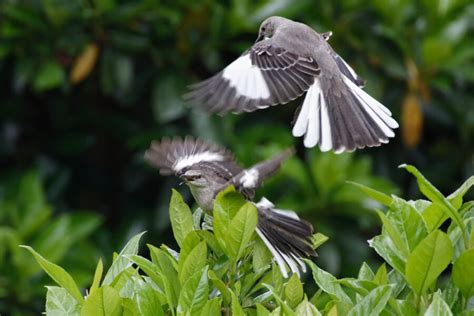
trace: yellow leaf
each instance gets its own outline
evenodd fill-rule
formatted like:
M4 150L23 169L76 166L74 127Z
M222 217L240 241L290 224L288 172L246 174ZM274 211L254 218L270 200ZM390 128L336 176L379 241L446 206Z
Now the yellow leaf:
M79 56L77 56L73 63L69 78L72 84L77 84L84 80L92 71L96 63L99 52L99 48L96 43L92 43L87 46Z
M416 147L419 143L421 139L421 135L423 126L423 113L418 98L415 94L408 94L403 102L402 107L401 119L402 135L403 142L410 147Z

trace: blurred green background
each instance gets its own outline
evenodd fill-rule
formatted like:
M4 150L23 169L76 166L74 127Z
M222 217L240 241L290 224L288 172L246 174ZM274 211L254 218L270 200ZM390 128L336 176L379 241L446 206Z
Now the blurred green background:
M217 141L229 147L244 165L249 166L289 146L295 146L298 152L260 192L281 207L295 210L314 224L317 230L329 236L331 240L320 249L316 262L325 269L340 276L354 275L362 261L378 262L365 241L379 231L379 223L372 210L378 206L346 181L360 182L386 192L414 198L420 195L412 177L396 168L401 163L415 164L444 194L449 194L473 172L474 148L474 6L470 0L370 0L311 1L279 0L270 1L154 0L121 1L117 0L2 0L0 9L0 314L35 315L44 310L44 284L52 284L18 244L29 244L49 259L63 265L84 286L89 285L98 256L103 256L110 263L112 251L119 249L132 234L147 229L146 241L158 245L163 242L173 245L167 210L171 187L178 187L178 179L162 177L143 162L143 153L152 139L175 135L192 135ZM280 15L309 24L319 32L334 31L329 43L367 82L366 90L389 107L401 126L394 140L383 147L361 150L354 154L336 155L303 148L301 139L292 139L290 125L299 100L287 105L243 115L207 116L183 104L181 97L187 85L202 80L220 70L254 42L260 22L272 15ZM178 188L192 204L188 190L183 186Z

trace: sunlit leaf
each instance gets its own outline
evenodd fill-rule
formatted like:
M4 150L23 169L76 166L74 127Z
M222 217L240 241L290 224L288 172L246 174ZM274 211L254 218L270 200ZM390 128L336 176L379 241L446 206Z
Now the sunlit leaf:
M99 288L103 272L103 264L101 259L99 259L99 261L97 265L96 270L94 274L93 282L90 288L90 291L88 292L92 293Z
M449 237L438 229L427 236L415 249L408 258L406 266L406 279L417 295L423 294L431 286L450 263L453 253L453 249Z
M114 281L115 277L119 275L122 271L126 269L132 265L132 263L128 257L129 256L136 255L138 251L139 243L142 236L145 232L142 232L132 237L127 243L116 258L107 272L105 276L103 281L103 285L110 285Z
M208 277L208 267L206 266L205 268L194 273L184 284L181 291L179 298L177 312L179 314L188 311L192 313L200 310L206 303L208 299L209 290Z
M453 314L451 310L444 300L443 299L438 292L433 295L433 299L431 303L426 311L424 315L427 316L452 316Z
M207 246L206 242L202 241L194 248L186 258L179 273L179 277L181 284L184 284L196 271L200 271L206 265L207 257Z
M181 196L177 191L173 189L169 209L170 219L173 231L174 236L179 246L182 246L184 240L189 232L193 231L193 219L191 211L188 205L184 201Z
M45 308L47 315L58 316L62 315L69 316L80 316L80 305L77 301L65 288L59 287L47 287L46 304Z
M88 296L87 297L81 310L81 315L84 316L94 315L101 316L120 316L122 313L121 299L117 290L110 286L106 285L99 288Z
M376 201L384 205L389 206L390 206L392 202L392 198L389 196L383 193L372 188L366 186L362 184L349 181L347 182L353 185L354 185L363 191L363 192Z
M308 260L304 261L311 267L313 277L317 285L324 291L328 293L345 304L352 305L351 299L349 297L343 290L341 286L337 283L337 279L329 273L321 269L312 262Z
M249 242L252 238L254 234L257 225L258 217L256 208L251 203L247 203L240 209L231 221L230 224L226 241L226 243L229 248L232 259L236 261L242 256Z
M454 283L460 290L463 295L466 299L474 295L474 249L470 249L461 254L458 259L454 262L452 274L452 278Z
M300 303L303 298L304 295L303 288L302 284L299 278L296 274L293 274L288 281L288 282L285 287L285 299L288 303L290 307L294 308Z
M61 267L49 261L44 258L31 247L22 245L21 247L27 249L35 258L38 263L49 276L59 285L68 291L74 298L77 302L82 303L84 300L80 291L76 283L69 273L67 272Z
M382 285L373 290L359 302L349 311L348 316L354 316L359 315L363 316L367 315L374 316L380 315L388 301L391 296L391 286L387 285Z

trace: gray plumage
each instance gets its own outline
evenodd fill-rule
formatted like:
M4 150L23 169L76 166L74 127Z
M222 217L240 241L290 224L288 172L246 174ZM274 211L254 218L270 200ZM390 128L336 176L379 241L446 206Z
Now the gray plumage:
M184 140L178 137L152 142L145 154L145 160L151 165L159 169L161 174L166 175L173 174L183 179L189 188L198 205L205 211L211 213L215 198L219 192L232 185L245 196L248 201L253 201L256 189L262 185L264 181L278 170L283 162L294 153L290 148L271 158L246 169L242 168L235 160L230 152L218 145L198 140L188 136ZM300 258L315 255L311 240L313 229L312 225L299 219L296 213L278 210L266 198L255 204L259 215L257 232L274 256L283 274L287 276L286 265L295 273L306 269Z
M184 97L191 102L202 106L205 110L219 114L249 112L279 104L285 104L307 92L293 130L293 135L298 137L305 135L304 143L306 147L320 146L323 151L332 150L336 152L351 151L360 148L378 146L394 136L392 129L398 127L397 122L391 118L391 112L361 89L366 82L337 54L327 42L331 36L331 32L320 34L304 24L280 17L271 17L262 22L256 43L231 64L214 76L202 82L190 86L191 91Z

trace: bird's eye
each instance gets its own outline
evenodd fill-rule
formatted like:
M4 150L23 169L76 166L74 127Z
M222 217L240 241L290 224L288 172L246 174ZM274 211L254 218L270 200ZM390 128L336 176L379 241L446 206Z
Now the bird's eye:
M265 32L266 28L264 27L262 27L261 31L262 29L262 32Z

